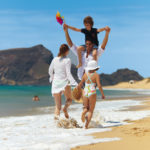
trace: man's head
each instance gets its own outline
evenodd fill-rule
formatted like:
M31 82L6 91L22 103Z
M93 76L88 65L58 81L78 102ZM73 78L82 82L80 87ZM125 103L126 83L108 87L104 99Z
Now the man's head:
M88 16L86 17L85 17L83 22L85 26L85 27L87 30L91 30L92 26L93 28L94 23L92 17Z
M86 39L86 49L89 53L90 52L94 49L93 48L94 45L92 40L88 39L87 41Z

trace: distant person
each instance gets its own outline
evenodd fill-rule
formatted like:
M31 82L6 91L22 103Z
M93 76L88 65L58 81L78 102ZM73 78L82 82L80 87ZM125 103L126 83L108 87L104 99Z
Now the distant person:
M66 118L69 118L68 112L67 110L69 106L70 106L72 102L71 89L71 85L77 86L77 82L74 79L71 73L71 62L70 58L67 58L67 56L69 53L69 49L68 45L64 44L63 43L60 47L59 51L58 56L53 59L51 63L49 68L50 82L52 82L52 95L54 96L56 108L55 106L55 115L54 119L59 119L61 108L61 97L62 93L64 93L66 100L65 107L64 105L63 111Z
M100 78L99 74L96 73L96 72L99 68L99 66L97 66L97 62L94 60L90 61L89 61L86 69L86 73L83 75L82 79L77 88L81 89L81 88L85 82L85 84L83 98L83 111L81 117L82 122L85 122L85 118L86 119L86 120L85 128L88 129L88 126L91 120L95 106L96 102L96 96L97 98L96 91L96 87L97 85L102 95L102 99L104 99L105 98L103 90L100 82ZM89 116L85 117L87 112Z
M95 60L92 54L94 45L93 41L91 39L87 39L86 42L86 51L83 51L82 54L82 65L79 69L78 67L78 71L77 74L79 79L81 80L88 62L91 60ZM109 27L105 27L106 29L105 36L102 43L98 48L97 51L96 59L98 62L98 59L103 53L107 44L109 35L110 29ZM78 47L74 44L73 43L70 37L68 32L68 28L67 25L63 24L65 25L63 26L66 38L66 40L69 46L73 53L77 56Z
M97 29L98 28L93 28L94 22L92 17L90 16L88 16L84 18L83 23L85 27L85 28L80 29L70 26L66 24L66 26L70 29L74 31L80 32L84 34L85 34L85 43L88 40L93 41L93 49L92 53L94 60L97 60L97 51L99 44L98 37L98 33L103 32L101 31L105 31L109 28L105 27L101 28ZM80 68L82 65L82 51L85 51L86 49L86 48L85 44L80 46L77 49L78 59L79 63L77 67L78 68Z
M32 100L35 101L40 101L39 97L37 95L33 97Z

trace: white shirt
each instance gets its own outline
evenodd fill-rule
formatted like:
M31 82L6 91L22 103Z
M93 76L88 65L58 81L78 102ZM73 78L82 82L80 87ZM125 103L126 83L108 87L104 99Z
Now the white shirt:
M49 72L48 70L50 76L50 80L49 80L50 82L55 81L64 81L68 80L70 83L70 85L77 85L77 83L74 79L72 75L70 69L71 71L71 62L70 58L67 58L55 57L52 61L49 68Z
M83 52L82 53L82 65L79 69L78 67L78 71L77 74L79 79L81 80L84 73L85 68L87 67L87 63L92 60L93 60L93 56L91 52L88 56L88 58L86 58L86 56L87 52L85 51ZM104 51L105 50L100 47L102 46L99 46L97 52L97 61L99 57L103 54ZM70 48L75 55L78 56L77 53L77 46L73 44L74 45Z

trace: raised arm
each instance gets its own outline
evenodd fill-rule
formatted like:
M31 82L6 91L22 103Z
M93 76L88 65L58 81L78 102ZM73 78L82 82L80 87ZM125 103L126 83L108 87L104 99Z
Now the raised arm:
M67 26L66 25L65 23L63 26L63 27L65 34L66 40L70 48L71 46L72 48L73 44L72 41L69 35Z
M106 31L105 36L101 45L101 48L104 49L105 49L105 48L107 44L110 31L110 29L107 25L107 27L105 27Z
M97 32L101 32L107 30L104 28L106 27L97 29Z
M81 32L81 29L76 28L68 25L66 24L67 27L72 30L77 32Z
M102 95L102 99L105 99L104 93L100 82L100 77L97 73L96 80L96 82L99 89Z

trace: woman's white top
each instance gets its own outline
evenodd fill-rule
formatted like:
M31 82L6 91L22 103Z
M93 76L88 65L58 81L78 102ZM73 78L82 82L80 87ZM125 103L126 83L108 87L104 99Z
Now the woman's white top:
M77 83L73 77L71 73L71 62L70 58L62 57L55 57L52 61L49 68L50 82L52 82L52 94L57 93L61 93L59 92L64 91L65 87L68 85L72 85L76 86L77 84Z

